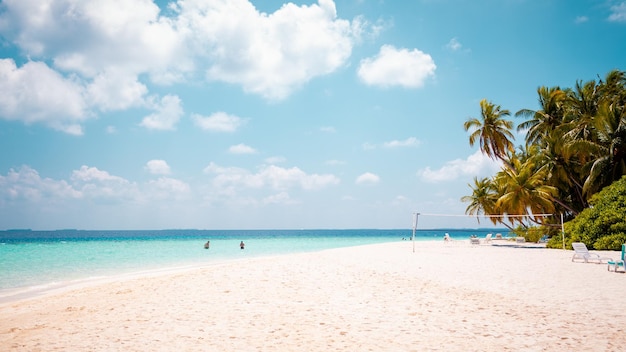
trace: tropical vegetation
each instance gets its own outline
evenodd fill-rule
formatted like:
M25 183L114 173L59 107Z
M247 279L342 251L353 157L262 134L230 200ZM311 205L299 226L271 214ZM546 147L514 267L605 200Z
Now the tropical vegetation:
M494 176L483 178L475 178L470 186L472 194L461 198L468 203L466 213L480 218L485 217L495 224L503 225L519 233L536 233L539 226L543 233L552 237L548 246L562 246L560 233L561 229L561 217L568 222L577 218L592 205L601 203L598 199L603 189L621 179L626 172L626 71L613 70L602 79L587 81L577 81L573 88L541 87L537 89L539 106L538 110L522 109L513 114L517 118L525 119L515 127L510 117L511 112L485 99L480 102L480 118L471 117L464 124L465 130L470 132L469 139L470 146L477 144L481 151L490 158L501 162L502 167ZM594 249L619 249L620 227L613 225L617 218L606 218L602 221L609 221L600 228L605 232L580 236L575 233L568 234L567 244L574 239L581 240ZM515 148L514 128L526 138L523 144ZM621 211L622 222L626 215L625 208L614 207ZM568 226L573 232L581 227ZM615 240L601 240L605 236Z

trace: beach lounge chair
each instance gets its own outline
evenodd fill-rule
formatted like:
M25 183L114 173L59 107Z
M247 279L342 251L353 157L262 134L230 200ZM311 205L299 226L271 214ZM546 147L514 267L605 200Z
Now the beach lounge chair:
M483 241L483 243L491 243L492 241L492 235L490 232L489 235L488 233Z
M471 237L470 240L470 244L475 245L480 245L480 239L476 237Z
M615 260L611 260L607 262L607 270L611 271L610 270L610 268L613 267L613 271L617 272L617 270L621 265L622 269L622 270L626 272L626 267L625 263L626 259L625 257L626 253L626 244L623 244L622 247L621 255L621 259Z
M595 261L598 263L602 263L603 260L608 262L613 260L607 257L600 257L598 254L590 253L587 248L585 244L581 242L575 242L571 245L575 252L572 258L572 263L577 259L582 259L586 263L591 261Z

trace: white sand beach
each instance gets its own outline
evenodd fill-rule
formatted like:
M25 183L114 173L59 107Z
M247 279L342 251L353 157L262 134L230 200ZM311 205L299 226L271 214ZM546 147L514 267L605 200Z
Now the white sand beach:
M330 250L312 253L253 259L143 277L127 277L68 289L47 295L0 305L0 345L3 351L442 351L626 351L626 274L607 272L606 265L571 263L572 251L525 247L519 248L491 245L471 246L467 243L417 242L413 253L411 241ZM620 252L597 252L616 259Z

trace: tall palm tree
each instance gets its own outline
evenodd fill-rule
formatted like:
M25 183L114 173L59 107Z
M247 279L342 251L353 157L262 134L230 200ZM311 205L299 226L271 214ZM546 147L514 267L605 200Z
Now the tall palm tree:
M558 195L555 196L554 200L561 207L560 212L576 214L582 210L588 205L586 199L583 195L583 184L584 180L581 176L581 166L579 163L571 144L564 138L564 134L568 132L566 125L562 125L550 132L544 139L543 145L533 145L528 147L531 158L541 172L546 172L546 183L555 187L558 189Z
M592 162L589 174L583 186L583 192L589 197L614 181L620 179L622 175L626 174L626 107L622 106L617 106L608 102L604 102L600 107L597 115L594 121L594 125L597 136L598 142L593 145L597 151L596 157Z
M567 90L566 121L569 125L569 131L564 137L570 140L574 140L578 139L589 140L594 137L593 125L593 121L597 113L601 95L599 91L601 87L594 81L590 81L583 84L581 81L577 81L574 90Z
M540 110L522 109L515 113L515 117L526 117L531 119L519 124L517 128L518 131L527 130L526 141L527 145L539 144L543 142L554 128L562 124L564 112L563 107L567 97L566 93L558 87L548 88L544 86L538 88L537 92L539 97Z
M514 146L512 141L514 137L510 130L514 127L512 121L503 118L510 115L509 110L503 110L498 106L484 99L480 101L481 113L481 118L470 118L463 124L466 131L472 130L469 139L470 146L473 146L478 140L481 151L492 159L496 159L505 160L507 153L514 152Z
M622 106L626 104L626 72L617 70L614 70L609 72L606 76L604 81L600 80L599 89L601 95L612 102Z

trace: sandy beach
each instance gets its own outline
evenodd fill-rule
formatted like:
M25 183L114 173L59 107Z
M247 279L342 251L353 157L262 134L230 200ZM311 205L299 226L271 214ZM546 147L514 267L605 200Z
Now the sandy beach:
M153 275L119 278L66 289L38 297L0 304L0 345L3 351L442 351L624 351L626 347L626 274L608 272L605 265L570 262L573 252L540 248L491 245L471 246L467 243L417 242L401 242L330 250L321 252L252 259ZM620 252L596 252L615 259Z

